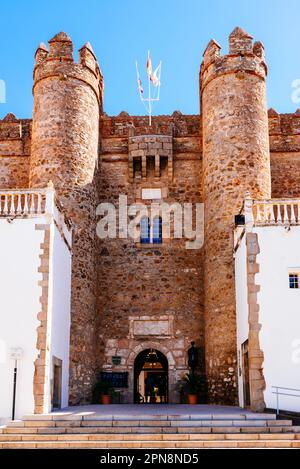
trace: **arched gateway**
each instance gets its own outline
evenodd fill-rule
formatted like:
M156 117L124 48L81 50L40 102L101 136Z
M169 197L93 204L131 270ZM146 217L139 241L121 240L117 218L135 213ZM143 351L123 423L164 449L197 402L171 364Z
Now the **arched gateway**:
M133 391L135 403L168 403L168 384L169 380L168 373L168 361L166 357L163 353L156 349L150 348L152 349L145 349L136 356L134 363L134 378L133 383L134 389Z
M133 340L129 342L129 346L130 352L124 364L124 369L129 371L128 380L128 386L127 393L124 395L123 402L133 403L136 402L136 397L135 393L136 389L136 371L138 368L138 363L141 363L143 355L146 351L154 350L160 358L165 360L163 366L167 376L167 398L169 403L179 403L179 396L177 390L177 383L180 378L187 370L186 366L178 364L169 345L171 345L171 341L165 341L164 345L159 340L147 340L138 343Z

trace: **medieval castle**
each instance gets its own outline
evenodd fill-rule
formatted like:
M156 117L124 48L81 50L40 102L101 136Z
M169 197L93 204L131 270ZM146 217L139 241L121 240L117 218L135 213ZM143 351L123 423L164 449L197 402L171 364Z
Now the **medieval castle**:
M206 376L208 403L238 404L239 351L237 344L237 331L234 247L235 215L240 214L246 192L255 200L300 198L300 110L293 114L279 114L273 109L267 110L266 97L267 67L263 45L237 26L229 36L229 52L224 56L217 41L211 40L204 52L199 77L200 115L184 115L177 110L170 116L154 116L150 128L147 116L131 116L124 112L116 116L108 116L103 109L103 77L90 43L80 48L78 63L73 62L73 42L63 31L49 40L49 48L41 43L36 52L33 79L34 106L32 119L18 119L10 113L0 121L0 189L2 195L16 188L22 193L45 189L52 180L61 212L73 226L69 365L69 404L91 403L92 390L99 372L128 373L128 387L121 388L121 402L134 402L140 391L138 378L150 352L162 357L160 371L166 372L169 402L178 402L177 383L188 369L187 354L191 341L195 341L199 354L198 372ZM120 194L128 195L128 203L157 200L172 203L204 203L204 244L201 249L187 250L183 239L162 239L157 243L121 238L100 240L96 234L96 208L100 202L113 202L116 206ZM47 372L43 357L47 347L40 346L47 335L46 316L40 315L37 345L38 353L33 370L35 412L44 412L43 388ZM264 384L254 389L253 381L263 382L263 356L255 349L251 355L251 332L248 361L253 409ZM42 287L47 289L48 273L42 269ZM254 285L249 297L257 292Z

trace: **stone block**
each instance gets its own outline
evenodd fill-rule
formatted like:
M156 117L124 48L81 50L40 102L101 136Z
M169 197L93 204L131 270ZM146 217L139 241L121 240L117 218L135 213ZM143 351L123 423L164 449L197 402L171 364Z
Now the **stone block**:
M37 428L46 427L52 427L55 425L53 421L45 420L43 421L25 421L24 424L25 427L33 427Z

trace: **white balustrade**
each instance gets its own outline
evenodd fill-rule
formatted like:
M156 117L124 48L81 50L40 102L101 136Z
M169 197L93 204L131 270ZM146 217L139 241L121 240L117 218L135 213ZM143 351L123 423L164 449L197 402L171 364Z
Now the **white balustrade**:
M46 213L47 199L53 199L53 190L46 189L24 190L0 190L0 217L8 217L12 218L19 217L29 217L41 215Z
M56 199L54 186L50 180L47 187L43 189L28 189L0 190L0 218L5 218L9 221L13 221L14 219L23 218L23 219L43 216L46 223L51 223L51 220L54 220L57 227L63 237L69 248L71 251L72 241L72 235L73 225L64 212L62 204Z
M249 206L249 197L247 200L247 213L248 219L250 218L253 226L271 226L273 225L277 226L300 225L300 199L281 199L259 200L252 200L252 205ZM245 215L246 213L246 199L245 201Z

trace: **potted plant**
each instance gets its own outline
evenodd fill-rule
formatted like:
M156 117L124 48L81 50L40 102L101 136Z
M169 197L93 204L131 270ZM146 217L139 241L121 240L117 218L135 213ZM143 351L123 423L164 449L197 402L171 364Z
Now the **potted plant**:
M200 394L202 394L203 387L204 381L204 377L200 376L201 375L191 374L190 373L185 375L179 385L179 389L181 393L182 396L186 396L187 400L189 404L194 405L198 403L198 398Z
M99 404L97 403L101 402L104 406L110 404L111 396L113 390L110 384L104 381L98 381L94 387L93 392L93 403Z

